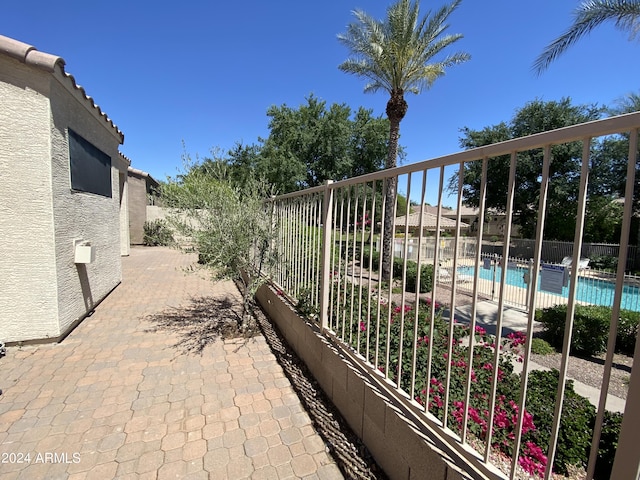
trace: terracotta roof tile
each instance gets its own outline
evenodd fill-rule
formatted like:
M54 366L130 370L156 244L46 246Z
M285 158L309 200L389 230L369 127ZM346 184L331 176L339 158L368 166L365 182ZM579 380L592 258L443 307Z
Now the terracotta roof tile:
M130 170L131 160L121 152L119 150L118 154L119 152L120 157L128 163L128 167Z
M406 220L409 227L419 227L420 223L420 212L408 214L408 220L406 216L400 216L396 218L396 229L400 226L404 226ZM431 229L435 229L437 220L437 215L432 214L425 211L423 215L423 228ZM440 218L440 228L455 228L456 222L444 216ZM461 222L460 223L461 228L467 228L468 224Z
M72 90L78 90L84 99L88 102L90 107L96 110L99 115L115 130L120 139L120 143L124 143L124 135L113 122L101 109L79 84L76 83L75 78L64 70L65 62L63 58L55 55L39 51L34 47L30 45L8 37L0 35L0 53L13 58L29 66L39 68L53 74L59 73L63 79L69 84L65 85Z
M159 185L159 182L153 178L150 174L144 171L129 166L128 168L128 172L141 177L150 179L151 182L156 185Z

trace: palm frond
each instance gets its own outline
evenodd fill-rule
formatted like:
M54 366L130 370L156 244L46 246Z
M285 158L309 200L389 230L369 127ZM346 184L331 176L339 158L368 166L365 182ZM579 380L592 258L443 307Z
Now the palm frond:
M640 111L640 93L632 92L624 96L619 98L615 102L615 106L607 109L608 113L611 115L620 115L633 112Z
M640 25L640 2L629 0L592 0L582 3L574 13L574 22L565 32L546 47L542 53L535 61L533 65L534 71L539 74L547 68L556 59L579 40L588 34L595 28L607 21L614 20L616 28L629 32L632 39L638 32Z
M369 79L364 92L373 92L383 89L390 93L399 90L417 93L431 85L435 79L442 75L441 69L469 59L468 54L457 54L434 64L434 68L430 68L433 58L448 46L462 38L462 35L443 35L448 26L446 20L462 1L457 0L421 17L418 1L400 0L389 7L384 21L378 21L361 11L353 11L356 21L347 27L346 33L338 35L338 40L349 49L351 56L339 66L342 71Z

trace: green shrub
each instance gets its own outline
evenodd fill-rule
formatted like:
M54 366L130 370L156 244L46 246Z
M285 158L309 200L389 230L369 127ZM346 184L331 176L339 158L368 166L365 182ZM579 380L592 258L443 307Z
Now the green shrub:
M174 243L173 233L165 221L161 219L150 221L146 221L143 226L144 231L143 244L149 246L167 246Z
M431 413L442 421L446 407L443 402L444 391L449 393L448 427L460 433L462 417L466 409L469 415L468 426L472 434L481 439L486 438L491 384L495 363L495 338L478 326L473 333L476 341L473 358L470 365L467 343L462 341L471 333L466 325L456 324L453 329L453 338L449 339L449 324L442 316L442 307L429 301L421 302L418 309L413 305L384 304L370 301L369 292L345 290L342 283L334 282L333 309L329 324L336 334L385 374L392 383L398 383L405 392L413 391L415 401L422 405L428 405ZM523 424L520 465L533 475L544 470L553 419L559 374L555 371L532 371L529 375L528 392ZM567 381L558 441L553 468L555 472L567 474L573 466L585 467L588 461L595 418L595 409L587 399L574 392L572 381ZM516 402L519 395L520 379L513 371L513 364L517 350L512 350L523 343L524 335L516 333L504 338L497 366L498 380L494 410L492 444L508 455L513 455L513 441L518 410ZM606 413L596 467L596 479L609 478L620 428L621 415ZM473 372L468 406L464 403L466 396L466 376L470 367ZM433 336L431 336L431 308L435 308ZM450 378L445 391L445 380L450 367ZM544 341L533 342L551 348Z
M616 341L616 350L627 355L633 355L640 322L640 312L636 312L627 310L622 310L621 309Z
M576 305L575 310L573 331L570 352L583 355L598 355L606 350L612 311L610 307L591 305ZM555 347L560 350L563 342L567 310L566 304L552 307L536 311L536 319L544 325L544 338ZM616 350L623 353L632 354L635 347L635 340L640 320L640 313L621 309L619 325L616 341Z
M596 355L606 350L609 323L610 319L610 308L598 306L585 306L577 305L575 311L571 349L572 353L587 355ZM558 305L536 312L536 317L545 327L545 339L558 349L561 350L564 337L567 309L567 305Z
M371 252L371 250L368 246L363 249L363 264L364 268L369 268L373 271L378 271L379 265L380 253L377 251Z
M434 270L432 265L422 265L420 268L420 293L431 292L433 285L433 276ZM408 261L407 264L406 281L405 283L406 291L415 293L418 274L418 267L416 262Z
M546 355L550 355L556 353L556 349L551 346L548 342L541 338L537 338L533 337L531 345L531 351L533 354Z
M618 262L618 257L605 255L591 255L589 258L589 264L591 268L602 270L611 271L616 271Z
M590 449L592 432L595 416L595 409L587 399L574 392L572 382L568 381L565 387L565 397L561 417L561 421L556 453L553 467L556 472L566 474L568 466L573 465L585 467L587 463ZM559 375L557 370L550 371L532 371L529 376L528 391L526 405L527 410L532 414L536 429L529 431L523 438L523 442L532 441L541 447L546 452L549 444L555 404L550 399L556 399Z
M319 308L313 305L313 290L307 287L301 289L298 295L298 302L296 306L296 310L303 316L309 318L316 318L319 314Z
M605 411L601 434L598 454L594 474L595 480L605 480L610 478L614 459L617 448L621 425L623 417L623 413Z
M400 258L394 257L393 262L393 277L397 279L401 278L403 269L404 260ZM408 261L408 266L410 261Z
M425 293L430 292L433 286L433 274L434 270L432 265L423 265L420 269L420 293ZM415 293L416 288L417 270L417 262L407 259L405 289L406 291ZM375 250L372 254L368 246L363 249L363 265L365 269L370 267L372 271L377 271L379 266L380 253ZM394 258L393 265L393 278L401 280L403 273L404 260L400 258Z

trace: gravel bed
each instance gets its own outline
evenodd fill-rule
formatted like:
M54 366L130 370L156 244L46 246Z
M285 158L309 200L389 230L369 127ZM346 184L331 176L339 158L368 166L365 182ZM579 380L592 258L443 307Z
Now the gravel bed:
M325 442L327 451L332 455L345 478L351 480L387 480L388 478L384 472L377 464L364 444L357 435L353 432L344 419L317 383L305 365L282 337L277 329L267 318L263 311L258 307L254 311L258 326L289 380L298 394L316 429Z
M592 357L581 357L571 356L569 360L567 371L568 377L575 380L595 388L600 388L604 373L605 354ZM633 358L625 355L614 354L610 383L608 393L622 399L627 399L628 384L633 363ZM533 362L548 368L560 369L562 356L560 353L546 355L539 355L533 354L531 358Z

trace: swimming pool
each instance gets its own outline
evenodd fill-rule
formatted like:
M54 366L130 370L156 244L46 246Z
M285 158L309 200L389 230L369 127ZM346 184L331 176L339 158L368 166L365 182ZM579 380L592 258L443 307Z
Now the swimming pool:
M576 299L579 301L596 305L613 306L615 287L614 283L598 279L579 276L576 295ZM640 311L640 287L632 285L625 285L623 289L621 304L621 308L636 311ZM528 270L524 268L514 267L516 268L507 268L506 279L506 284L525 289L527 288L524 277ZM486 280L493 280L493 269L480 268L480 278ZM458 268L458 272L463 275L474 276L474 266L463 266ZM543 291L544 294L551 295L560 296L568 299L569 287L565 286L560 294ZM495 275L496 282L500 281L502 273L501 267L495 267L496 272ZM538 290L540 293L540 276L538 276Z

